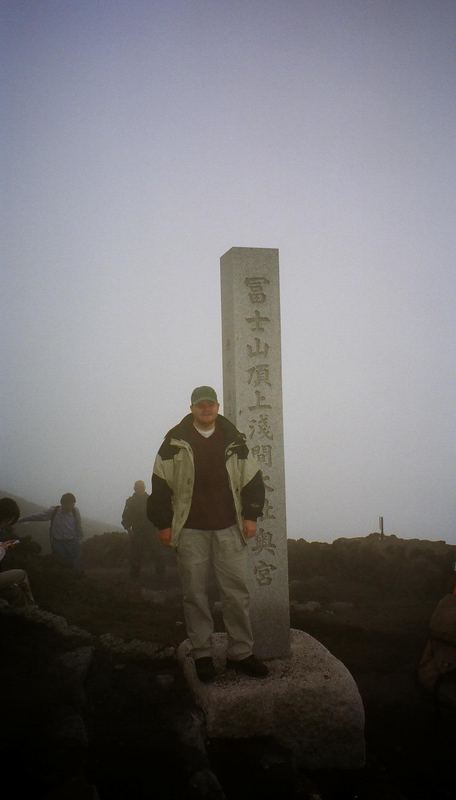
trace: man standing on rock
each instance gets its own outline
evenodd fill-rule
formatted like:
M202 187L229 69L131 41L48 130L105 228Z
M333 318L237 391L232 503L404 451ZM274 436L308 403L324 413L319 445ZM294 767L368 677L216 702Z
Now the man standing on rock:
M190 414L167 433L155 461L152 479L152 492L148 501L148 517L158 527L161 543L176 548L178 569L182 581L186 626L199 679L205 682L213 680L216 675L211 653L211 637L214 627L208 596L208 580L210 565L214 568L221 595L223 618L228 638L227 667L255 677L265 677L268 673L267 667L252 654L253 639L249 613L249 596L247 582L248 559L247 540L256 535L256 519L262 514L265 492L261 471L247 447L245 438L228 419L219 414L219 405L215 390L208 386L199 386L191 394Z

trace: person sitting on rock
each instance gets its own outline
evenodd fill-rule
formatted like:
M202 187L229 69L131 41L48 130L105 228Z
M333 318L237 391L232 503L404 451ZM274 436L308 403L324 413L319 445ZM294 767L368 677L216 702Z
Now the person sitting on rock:
M20 509L16 502L11 498L0 498L0 567L9 549L14 547L19 544L19 540L13 538L11 528L17 521L20 515ZM0 571L0 592L6 589L17 587L22 593L26 604L35 605L35 601L31 589L27 573L22 569L12 569L8 570Z
M76 499L73 493L66 493L61 496L60 505L51 507L46 511L22 517L18 520L18 524L35 521L50 521L49 535L52 552L77 572L82 572L81 561L81 544L83 533L80 513L76 505Z

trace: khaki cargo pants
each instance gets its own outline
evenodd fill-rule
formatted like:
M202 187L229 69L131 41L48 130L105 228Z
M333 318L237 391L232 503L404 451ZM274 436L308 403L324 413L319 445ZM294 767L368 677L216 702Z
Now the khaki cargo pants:
M208 581L210 564L212 563L220 591L223 617L228 639L227 657L233 660L242 660L252 654L253 639L249 613L249 594L247 584L248 558L248 549L241 537L238 527L234 525L225 529L214 531L208 531L184 528L181 532L177 549L177 562L183 590L183 600L187 634L191 644L193 658L211 656L211 637L214 627L208 596Z

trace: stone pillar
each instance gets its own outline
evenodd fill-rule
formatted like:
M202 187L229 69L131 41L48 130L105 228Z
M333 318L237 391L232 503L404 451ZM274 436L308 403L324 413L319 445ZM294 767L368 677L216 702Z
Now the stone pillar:
M246 436L248 445L262 471L266 488L266 500L263 517L258 520L257 536L249 545L251 561L251 616L255 641L255 654L261 658L280 658L289 655L289 607L284 462L281 368L280 313L278 249L234 247L221 257L222 330L223 344L223 412Z

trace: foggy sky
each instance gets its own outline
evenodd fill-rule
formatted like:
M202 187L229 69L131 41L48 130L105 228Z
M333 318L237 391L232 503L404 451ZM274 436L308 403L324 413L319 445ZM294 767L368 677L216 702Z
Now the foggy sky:
M191 389L206 382L222 393L219 257L232 246L279 247L280 266L286 482L289 537L332 541L335 537L364 535L378 528L378 515L384 515L386 533L456 542L455 455L456 444L455 309L456 6L454 2L282 0L120 2L7 0L1 4L2 116L2 410L0 487L46 506L57 503L63 491L75 492L82 514L118 525L123 505L136 479L150 480L154 457L165 432L188 412Z

